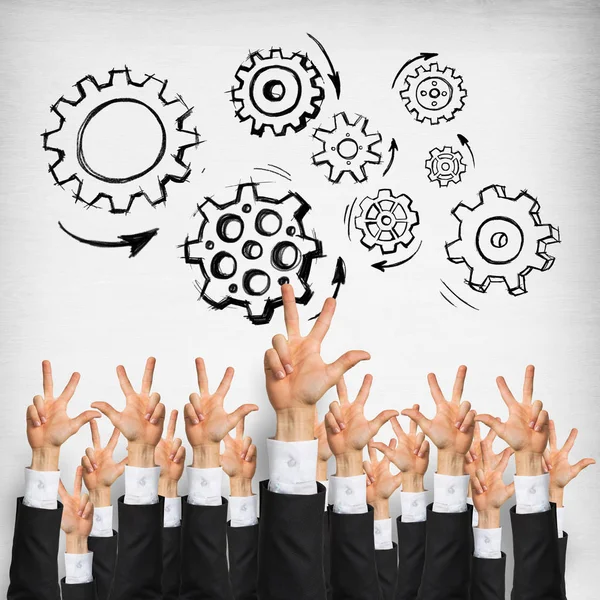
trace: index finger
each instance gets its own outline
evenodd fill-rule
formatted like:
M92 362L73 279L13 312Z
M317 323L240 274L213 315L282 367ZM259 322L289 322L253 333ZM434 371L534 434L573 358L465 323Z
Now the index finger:
M97 423L95 419L90 421L90 428L91 432L92 444L94 449L101 449L101 444L99 431Z
M458 369L453 388L452 397L452 402L455 404L459 404L463 394L464 388L465 378L466 380L467 367L464 365L460 365Z
M434 400L435 404L438 405L446 401L438 382L435 373L430 373L427 377L431 395Z
M53 384L52 369L50 361L44 360L42 363L43 387L44 394L44 398L47 399L53 398Z
M125 369L123 365L118 365L116 371L120 386L123 392L126 397L135 394L135 391L128 377Z
M552 418L549 422L549 445L551 450L556 450L557 444L557 440L555 424Z
M74 487L74 494L72 494L78 498L81 496L82 485L83 468L80 464L76 470L75 476Z
M534 384L535 369L533 365L529 365L526 369L524 380L523 391L523 404L531 404L532 400Z
M203 359L198 356L195 361L197 376L198 385L200 396L209 395L208 379L206 371L206 367Z
M175 435L177 419L178 417L178 411L175 409L171 411L170 416L169 422L167 428L166 438L168 441L172 441Z
M156 360L154 357L149 357L146 362L145 368L142 380L141 393L145 394L149 394L151 390L153 380L153 376L155 368Z
M295 336L300 336L299 318L297 308L293 287L289 284L284 284L281 288L284 312L284 317L288 338Z
M336 307L336 301L332 298L326 298L323 308L312 329L309 336L315 339L320 343L323 341L330 327Z
M73 396L75 392L80 379L80 375L78 372L74 372L71 377L60 396L64 400L69 401Z
M344 404L348 403L348 395L347 388L344 377L342 376L336 385L336 389L338 397L340 404Z
M499 376L496 381L499 390L502 398L505 403L509 409L517 403L503 376Z

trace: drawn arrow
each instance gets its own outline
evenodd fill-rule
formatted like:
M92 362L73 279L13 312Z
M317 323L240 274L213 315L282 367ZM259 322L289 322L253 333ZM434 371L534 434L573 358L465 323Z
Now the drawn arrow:
M328 76L330 79L335 89L336 93L337 99L339 99L341 94L341 82L339 72L335 70L335 68L330 58L323 45L313 36L309 33L307 33L308 37L314 41L317 45L323 54L327 61L331 72Z
M461 144L461 145L466 146L470 153L472 160L474 168L475 166L475 160L474 155L467 138L461 134L457 134L457 136Z
M404 63L404 64L401 68L396 75L394 79L391 87L393 89L402 71L412 63L418 60L424 59L425 60L429 60L439 55L436 53L432 53L422 52L417 56L416 56Z
M404 264L414 257L420 249L422 244L421 240L415 252L408 257L396 263L389 263L385 260L372 264L371 266L380 271L383 272L387 269L395 267Z
M59 227L68 235L79 242L96 247L110 248L119 247L130 247L130 258L135 256L158 234L158 228L142 232L117 236L120 241L112 241L90 240L77 236L66 229L61 222L58 222Z
M395 153L398 149L398 146L396 141L393 137L389 148L389 152L391 153L391 157L389 162L385 170L384 171L382 176L385 176L391 167L394 161Z
M336 286L332 296L335 299L338 295L342 285L344 285L346 281L346 267L345 262L342 257L338 257L333 277L331 283ZM321 313L319 313L310 318L309 321L317 319Z

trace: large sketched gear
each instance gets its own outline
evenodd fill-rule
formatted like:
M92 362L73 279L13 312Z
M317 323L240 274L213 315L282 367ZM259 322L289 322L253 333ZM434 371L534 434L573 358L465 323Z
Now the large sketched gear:
M361 243L370 250L377 246L383 254L390 254L395 252L400 244L407 248L415 238L413 230L419 223L419 214L411 208L412 200L405 193L395 197L390 189L380 189L375 198L365 197L359 204L360 213L355 217L354 223L355 227L362 232Z
M359 115L352 123L344 112L334 115L334 127L330 130L322 128L317 128L313 136L322 143L323 149L312 157L314 166L326 165L330 168L327 177L332 183L339 183L346 172L357 182L363 182L367 180L366 164L381 164L381 154L374 149L375 145L381 142L382 138L379 132L367 133L368 119Z
M279 199L259 195L257 183L244 183L237 186L235 198L226 204L218 204L209 197L197 210L202 219L197 236L187 238L184 244L186 263L199 266L201 278L195 282L201 298L215 309L223 309L229 306L239 306L246 309L248 319L255 325L269 323L276 308L283 304L279 286L285 283L292 283L297 295L296 301L300 304L307 304L313 293L308 282L314 261L323 256L321 241L306 234L303 220L310 207L297 193L291 192Z
M466 170L466 164L460 151L455 151L449 146L445 146L441 149L435 148L430 151L429 157L424 164L428 172L428 177L431 182L437 182L440 187L446 187L451 183L458 183L462 180L462 175Z
M467 92L463 87L463 78L456 74L454 69L450 67L440 69L438 63L431 63L427 69L422 65L417 68L415 74L406 77L404 88L399 92L408 110L419 123L427 120L433 125L438 124L442 121L449 121L453 119L456 113L462 109Z
M260 51L252 52L248 58L248 64L241 64L236 73L237 87L232 88L231 95L236 115L240 121L251 120L251 133L261 137L267 128L276 136L284 136L291 130L298 132L305 128L309 120L315 118L319 113L325 94L322 76L317 68L307 56L296 52L289 56L285 56L280 48L273 48L266 54Z
M516 296L526 293L526 277L533 269L545 271L551 268L555 259L546 252L547 245L561 241L558 229L549 224L542 224L539 214L539 202L524 190L515 198L507 197L504 186L492 185L483 189L479 194L479 201L473 208L461 203L451 212L460 221L458 239L446 244L447 257L453 263L464 263L470 272L466 283L475 291L486 292L492 282L504 283L509 293Z
M75 84L79 96L75 99L60 98L50 109L59 119L59 127L43 134L43 149L56 153L56 160L49 164L49 170L56 184L64 187L70 184L76 201L95 207L107 204L111 213L128 213L137 198L143 198L153 206L163 203L167 198L167 184L186 182L191 172L191 167L184 157L187 150L200 144L200 136L195 128L186 128L186 120L192 111L178 95L167 99L166 92L167 81L159 79L153 75L146 75L142 81L133 81L129 69L110 70L108 81L101 83L90 74ZM136 168L130 173L119 175L101 172L91 164L85 150L86 133L97 114L124 107L140 111L152 125L160 140L152 160L141 169Z

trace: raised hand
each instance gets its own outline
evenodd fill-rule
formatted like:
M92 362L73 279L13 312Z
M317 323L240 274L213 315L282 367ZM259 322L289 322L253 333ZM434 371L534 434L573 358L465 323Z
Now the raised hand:
M160 401L160 394L151 392L155 363L155 359L151 357L147 360L139 394L135 391L123 366L117 366L117 374L121 388L125 396L126 405L123 411L119 412L108 403L104 402L93 402L92 407L96 408L109 418L112 423L124 436L128 441L128 465L138 467L154 467L154 451L161 438L164 424L165 412L165 406Z
M530 365L526 370L524 382L522 403L516 400L503 377L498 377L497 382L502 398L509 410L509 417L504 423L499 419L487 414L477 415L476 420L482 422L495 431L515 452L517 475L541 475L544 471L542 464L542 455L547 446L549 434L548 414L540 400L532 402L535 369Z
M160 467L159 488L159 495L165 497L177 497L177 485L183 474L186 452L185 447L183 447L181 438L174 438L175 434L178 415L178 410L172 410L167 428L166 436L160 440L155 449L155 464Z
M550 500L556 503L558 507L563 507L563 500L564 488L585 468L597 462L592 458L585 458L572 465L569 463L569 454L573 447L578 434L578 429L572 429L564 445L559 449L557 445L556 431L554 421L550 419L549 424L549 448L545 451L544 456L546 462L549 468L550 478Z
M115 463L113 456L120 434L119 430L115 428L106 446L102 447L97 423L94 419L90 423L92 446L87 448L81 462L83 470L83 479L89 494L90 499L95 507L111 506L110 490L112 485L123 473L127 459Z
M229 367L216 391L212 395L209 391L208 379L204 362L202 358L197 358L195 362L198 380L199 393L192 393L184 409L184 413L187 438L193 450L194 456L192 466L198 468L212 468L220 466L220 443L233 428L251 412L258 410L258 406L254 404L243 404L231 413L226 412L223 405L226 396L230 388L234 373L233 368Z
M275 438L288 441L313 439L313 407L324 394L339 381L343 374L359 362L370 358L369 353L362 351L348 351L331 364L325 363L320 355L322 343L328 331L335 311L336 301L332 298L327 299L319 316L309 334L303 337L301 333L298 313L293 289L290 284L282 285L282 294L287 337L278 333L272 340L272 348L266 351L264 361L267 393L271 404L278 414L278 430Z
M358 475L363 472L363 461L362 457L363 449L385 423L398 414L396 410L385 410L370 421L364 416L364 407L368 398L373 379L371 375L366 375L355 401L351 403L348 398L347 388L344 380L341 376L337 386L339 401L335 401L330 404L330 409L325 418L325 423L329 446L336 458L336 475L344 477Z
M83 467L78 466L75 474L74 489L73 495L70 495L61 480L59 483L59 494L63 507L61 525L61 529L66 533L66 552L76 554L84 554L88 552L87 540L92 529L93 521L93 513L94 507L87 494L82 494L82 485Z
M503 452L497 453L493 453L493 442L497 436L496 432L490 428L486 436L482 440L481 435L480 425L477 421L475 425L473 442L469 451L466 456L465 473L471 476L475 475L476 471L482 467L482 460L483 446L488 451L489 463L490 468L495 469L503 455Z
M474 434L475 412L468 401L461 401L463 392L467 369L465 366L460 366L457 373L450 402L446 400L439 386L436 376L432 372L427 376L431 394L436 405L436 415L431 421L416 408L402 410L402 414L411 418L433 442L438 449L438 473L452 475L462 475L464 471L465 456L471 446Z
M87 410L74 418L69 418L67 411L68 404L75 392L80 379L79 373L73 373L65 388L58 397L54 398L52 370L50 361L42 361L43 383L43 396L37 395L33 398L33 402L27 409L27 436L32 452L32 461L31 468L35 470L58 470L59 453L61 445L84 425L92 420L101 416L97 411Z
M314 428L314 438L318 440L317 469L317 481L325 481L327 478L328 462L332 455L332 452L329 446L327 438L327 433L324 420L319 422L317 413L315 409Z
M390 466L390 460L385 454L382 460L378 460L376 448L374 442L368 443L370 461L364 461L363 466L364 470L367 475L367 503L374 507L374 519L379 520L389 518L389 499L392 495L400 486L403 480L403 474L399 473L395 475L391 473ZM382 445L394 451L396 449L397 439L391 439L388 446Z
M256 470L256 447L252 442L252 438L244 435L244 423L245 419L241 419L236 427L235 438L228 434L224 437L224 452L221 456L221 465L223 470L230 479L231 496L248 496L252 494L251 484Z

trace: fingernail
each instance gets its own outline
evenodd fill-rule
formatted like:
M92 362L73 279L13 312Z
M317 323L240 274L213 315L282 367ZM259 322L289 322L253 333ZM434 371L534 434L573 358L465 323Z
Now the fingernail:
M147 413L144 418L147 420L149 420L151 416L151 413Z
M293 372L293 368L292 365L288 364L287 363L284 367L286 372L289 374L291 374Z
M285 373L282 371L277 371L276 373L276 377L277 379L281 379L285 378Z
M245 453L241 452L243 453L240 453L240 458L244 459L245 457Z
M38 427L42 425L41 424L40 421L34 421L34 426Z
M199 420L199 421L203 421L205 418L203 414L199 414L197 415Z
M535 423L536 422L532 421L529 423L529 427L532 428L534 427Z
M158 420L159 419L154 418L150 420L150 423L153 424L157 424Z
M535 431L539 432L540 430L541 432L541 428L540 426L536 426L535 429Z
M251 462L252 458L251 460L251 457L248 457L246 456L244 460L247 462Z
M172 460L174 459L175 455L176 454L170 454L169 458Z
M48 421L47 420L46 417L41 417L41 423L44 424Z
M465 432L469 429L466 427L461 427L460 430L461 432Z
M340 429L336 427L336 428L333 429L334 433L340 433Z
M422 458L424 455L424 453L420 452L419 451L418 456Z
M179 461L178 457L177 459L173 459L173 462L178 463Z
M194 425L199 424L199 420L197 418L193 420L193 423L196 424Z
M93 463L93 468L96 469L98 468L98 464L97 463Z
M88 473L92 473L93 471L93 469L91 468L89 468L87 469Z
M459 421L458 420L455 424L456 429L457 428L460 428L461 422Z
M339 423L340 430L341 428L342 430L346 428L346 427L345 423L341 422L343 423Z
M483 491L487 491L488 487L487 489L487 486L483 486Z
M82 516L83 512L82 510L81 510L76 513L80 516Z
M374 483L375 482L375 478L376 477L372 476L370 478L371 483Z
M414 449L413 452L415 455L418 455L419 451L418 453L418 449Z

